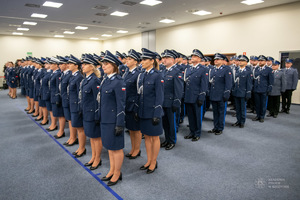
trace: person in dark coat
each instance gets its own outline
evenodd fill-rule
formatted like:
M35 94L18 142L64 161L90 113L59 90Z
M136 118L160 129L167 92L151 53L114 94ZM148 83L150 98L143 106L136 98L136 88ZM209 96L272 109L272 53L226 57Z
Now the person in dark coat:
M48 113L50 113L51 123L51 124L50 128L52 129L56 127L56 123L54 117L53 118L52 108L50 100L50 89L49 87L50 83L49 83L52 72L52 71L50 68L51 64L49 62L49 58L46 58L44 66L45 66L45 70L46 70L43 77L41 81L41 100L44 101L45 101L45 106L43 106L41 107L43 114L43 118L42 122L40 122L41 125L45 125L49 123L48 117Z

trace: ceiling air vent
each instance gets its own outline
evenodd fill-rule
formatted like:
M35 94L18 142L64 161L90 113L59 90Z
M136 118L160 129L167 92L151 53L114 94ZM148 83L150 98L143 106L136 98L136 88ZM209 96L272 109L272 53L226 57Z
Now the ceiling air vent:
M98 21L94 20L93 22L92 20L92 23L96 23L100 24L101 22L102 21Z
M127 1L125 1L120 4L131 6L133 6L137 4L137 2Z
M103 16L103 17L108 15L105 13L96 13L95 15L99 16Z
M104 11L109 9L111 7L100 5L96 5L96 6L92 8L94 9L103 10Z
M40 8L40 5L36 4L32 4L28 3L24 5L27 7L36 8Z

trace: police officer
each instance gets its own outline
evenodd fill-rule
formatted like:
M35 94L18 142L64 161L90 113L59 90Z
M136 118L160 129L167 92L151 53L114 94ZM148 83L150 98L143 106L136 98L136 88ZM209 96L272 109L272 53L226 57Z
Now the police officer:
M10 97L13 99L17 98L16 94L17 80L17 74L14 64L12 62L8 62L9 64L8 80L10 89L11 92Z
M93 170L97 169L102 163L101 159L102 145L101 135L100 128L100 124L98 120L96 123L95 114L98 108L98 104L96 100L98 92L97 88L100 84L101 80L100 79L100 73L97 68L98 62L90 55L86 54L82 62L82 71L87 76L83 80L80 87L80 92L79 96L80 102L80 111L83 117L83 126L85 135L89 137L90 139L92 153L92 157L88 163L86 163L86 166L91 166L90 169ZM86 154L86 149L79 149L74 152L75 157L80 157ZM78 147L85 146L85 141L84 140L84 145L81 145Z
M266 63L267 67L273 68L272 67L272 63L273 65L274 58L270 56L268 56L267 59Z
M22 58L21 63L21 68L19 78L20 76L20 81L21 95L26 96L25 84L24 79L24 72L26 71L25 60L26 59Z
M252 120L255 121L264 122L265 112L266 114L267 102L267 94L272 91L272 87L274 82L274 77L273 70L270 68L266 66L266 62L267 58L263 55L260 55L258 59L259 63L259 67L256 67L253 72L254 84L254 94L256 109L256 117Z
M160 147L160 142L159 135L163 134L162 121L163 110L162 106L164 97L164 81L161 75L158 70L158 65L155 59L156 55L155 53L143 47L142 52L142 67L146 70L139 75L138 82L139 104L139 108L140 126L142 134L144 134L145 138L145 143L147 154L147 163L140 167L141 170L147 170L147 174L153 173L157 167L157 158L159 153Z
M70 57L68 61L68 67L72 74L69 80L69 85L68 83L67 91L69 98L69 103L71 119L71 124L75 131L70 132L70 136L65 145L68 146L72 146L79 143L79 148L77 152L81 149L85 150L85 141L86 137L84 133L82 115L79 115L79 94L80 84L83 78L82 74L79 70L81 65L81 61L79 59L72 55L70 55ZM78 139L77 136L77 132L78 134Z
M186 69L184 75L184 80L186 84L185 87L185 95L184 99L189 123L190 133L183 138L186 139L192 139L192 141L197 141L200 139L202 126L203 110L203 106L205 99L206 93L208 86L208 71L207 67L200 64L201 61L204 57L201 51L197 49L193 49L191 60L192 62L192 66Z
M280 102L280 95L284 93L286 89L286 79L284 71L279 69L280 62L275 60L274 59L272 67L274 75L274 84L268 98L269 99L268 103L269 107L269 113L267 116L269 117L274 116L272 117L277 118L279 112Z
M233 84L234 82L232 93L235 98L236 112L236 114L237 122L232 125L233 126L239 126L240 128L244 128L244 126L246 119L246 106L247 100L249 100L251 96L253 77L251 69L247 64L249 61L248 57L244 55L242 55L238 57L239 63L239 68L235 70L235 74L233 76Z
M139 69L138 68L138 63L140 59L140 58L139 54L134 50L132 49L128 52L126 64L129 69L123 76L124 81L126 85L126 97L125 116L126 128L129 130L131 142L131 147L132 147L130 151L126 156L130 159L134 159L141 155L140 147L141 143L142 136L141 134L139 122L137 118L136 117L138 110L138 108L137 79L140 73L141 73Z
M35 77L34 82L34 96L36 111L38 110L37 115L38 113L38 117L34 120L37 121L41 121L43 118L43 114L41 106L44 107L46 106L46 102L41 99L41 82L45 72L44 66L44 62L40 59L36 59L35 62L35 66L37 69L38 70Z
M215 65L213 69L210 69L209 74L209 82L210 100L212 105L213 111L214 128L211 130L207 132L211 133L215 133L215 135L221 135L224 128L226 112L227 108L227 102L230 96L230 92L232 88L232 74L230 66L224 65L224 61L226 61L226 56L222 54L216 53L214 59L214 61Z
M99 88L99 93L97 98L99 107L101 130L103 141L103 146L108 149L110 164L110 169L106 176L101 179L104 181L109 181L107 186L111 186L117 184L119 180L122 180L122 176L121 169L124 157L124 151L123 153L124 143L125 112L126 86L122 78L118 73L118 67L122 64L119 59L107 50L105 56L102 61L104 73L108 75L102 82Z
M32 64L33 57L29 57L28 60L28 64L29 68L27 74L27 84L28 94L28 98L30 106L30 110L26 113L31 114L35 112L34 107L33 91L34 89L34 79L33 75L34 75L35 68Z
M125 63L126 63L126 57L118 51L116 51L116 58L117 56L120 61L119 70L120 76L124 76L123 75L126 71L128 69Z
M44 115L42 122L39 124L44 125L45 125L49 123L48 116L48 112L50 113L51 121L51 126L48 128L52 129L56 127L56 121L54 117L53 117L51 101L50 100L51 95L50 94L50 79L52 72L52 71L50 68L51 64L50 63L50 58L46 58L45 63L45 69L46 71L42 79L41 84L41 100L44 101L46 106L44 107L42 107L43 117Z
M288 57L285 61L285 68L286 84L286 90L282 95L282 105L281 112L286 112L284 113L289 114L290 112L290 108L292 100L293 91L296 90L298 82L298 71L297 69L292 67L294 60L289 58Z
M164 116L162 117L162 121L165 134L165 141L161 145L161 147L165 147L166 150L170 150L174 148L177 140L177 134L176 136L177 129L176 122L177 116L176 118L176 113L180 108L183 91L183 79L181 70L177 66L176 68L175 59L177 56L174 51L170 50L166 50L164 56L165 56L164 63L166 69L162 71L162 76L164 80L164 100L163 104Z

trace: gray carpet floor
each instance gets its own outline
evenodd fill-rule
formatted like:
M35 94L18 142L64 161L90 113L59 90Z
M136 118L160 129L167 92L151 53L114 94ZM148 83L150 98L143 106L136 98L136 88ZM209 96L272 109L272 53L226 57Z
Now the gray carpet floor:
M107 187L106 183L99 179L109 171L109 163L107 150L103 149L102 158L102 166L95 171L91 171L82 165L91 158L91 151L89 142L87 142L87 155L76 160L71 154L78 146L66 147L62 145L68 137L56 140L52 137L56 132L49 133L36 123L33 118L24 112L27 103L25 97L20 96L14 101L7 96L7 90L0 91L0 199L6 200L15 199L29 200L42 199L130 199L134 200L147 199L165 200L182 199L203 199L207 200L224 199L236 200L249 199L264 199L300 200L300 106L292 105L291 114L281 113L277 119L271 118L266 118L264 123L254 122L250 119L255 116L249 113L244 129L236 128L231 126L236 120L231 111L227 112L225 129L222 135L218 136L206 133L213 127L211 110L207 112L204 119L201 139L195 143L183 138L188 133L187 120L180 126L176 147L169 151L161 149L158 159L158 167L155 173L149 175L138 168L146 162L146 154L144 140L141 146L142 155L134 160L124 159L124 163L122 168L123 180L115 186ZM131 147L129 135L126 133L124 153L128 153ZM69 130L66 128L66 135L69 136Z

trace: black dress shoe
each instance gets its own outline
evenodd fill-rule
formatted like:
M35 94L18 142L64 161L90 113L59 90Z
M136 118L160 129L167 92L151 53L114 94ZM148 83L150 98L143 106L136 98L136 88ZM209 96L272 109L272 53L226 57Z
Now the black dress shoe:
M113 176L112 174L110 177L106 177L106 176L101 178L102 181L109 181Z
M30 112L28 110L27 114L31 114L35 112L35 110L34 110Z
M272 117L273 115L272 114L268 114L267 117Z
M239 127L240 128L244 128L244 124L240 124Z
M197 136L193 137L192 141L198 141L200 138L200 136Z
M48 119L46 123L42 123L41 121L40 125L45 125L49 123L49 121Z
M112 186L117 184L119 180L122 180L122 173L121 173L118 179L116 179L118 180L114 182L110 181L108 182L107 186Z
M189 135L184 136L184 139L190 139L194 137L194 136L189 134Z
M256 117L251 120L253 121L257 121L261 120L257 117Z
M157 167L158 163L156 162L155 168L152 170L148 168L146 173L149 174L153 173L155 170L156 168L157 170Z
M140 167L140 170L144 170L148 169L150 165L148 166L144 166L144 165Z
M132 156L132 155L128 158L130 159L135 159L139 156L141 155L141 151L139 151L139 152L136 156Z
M77 154L75 156L75 158L81 157L86 154L86 148L83 153L79 154L78 155L78 151Z
M241 124L237 122L231 125L234 127L236 127L240 125Z
M264 121L264 119L260 119L259 122L263 123Z
M63 132L63 134L61 136L55 135L54 136L55 139L59 139L65 137L65 132Z
M278 115L274 115L273 118L277 118Z
M35 121L39 121L43 120L43 117L39 118L41 119L36 118Z
M214 133L218 130L213 129L211 130L209 130L208 133Z
M131 157L131 154L129 153L124 156L126 157Z
M215 135L221 135L222 133L222 131L219 131L219 130L215 132Z
M64 142L63 145L68 146L68 142Z
M175 146L175 144L168 144L165 148L166 150L170 150L174 148Z
M92 166L93 162L91 163L88 162L83 165L85 166Z
M73 155L77 155L78 151L77 153L76 151L71 154Z
M286 114L290 114L289 110L286 110Z
M168 146L168 142L167 141L163 141L165 142L161 143L161 147L165 147Z
M96 166L94 167L92 166L91 165L90 170L94 170L98 168L98 167L102 165L102 160L100 160L99 164Z
M57 125L54 129L47 128L46 130L49 131L53 131L58 129Z
M78 144L78 138L76 138L76 139L72 144L68 143L66 146L72 146L76 144Z
M287 110L283 109L279 112L281 113L286 112L286 111Z
M33 113L32 117L36 117L40 114L35 115Z

